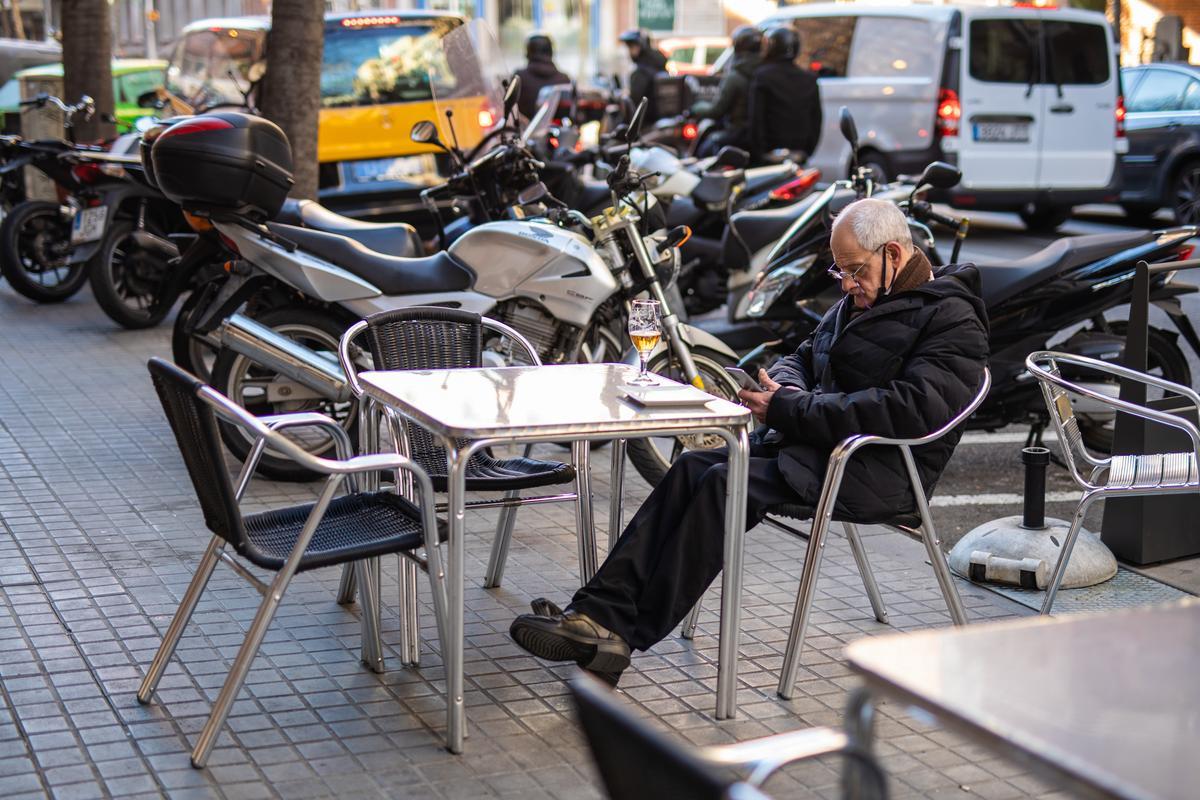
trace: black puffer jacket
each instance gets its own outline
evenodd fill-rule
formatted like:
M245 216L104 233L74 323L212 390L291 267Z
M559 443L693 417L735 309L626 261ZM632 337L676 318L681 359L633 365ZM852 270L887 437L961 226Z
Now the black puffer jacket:
M522 79L517 105L519 111L527 120L532 118L538 110L538 95L545 86L570 83L570 78L559 70L551 59L536 57L530 59L526 67L515 73Z
M973 266L950 266L935 270L933 279L912 290L881 298L873 307L848 318L851 301L846 297L827 313L812 336L792 355L777 361L768 372L783 388L777 391L768 408L766 420L770 439L782 434L783 444L779 457L782 474L808 505L816 505L832 448L851 435L868 434L902 438L920 437L942 426L970 402L979 386L989 353L986 308L979 294L979 274ZM879 523L916 509L900 453L894 447L868 446L854 455L847 466L834 517ZM961 436L961 428L930 444L913 449L925 493L930 494Z
M644 97L647 101L646 115L643 122L646 129L659 118L658 104L655 89L655 78L666 70L667 58L658 50L652 47L643 50L634 64L634 69L629 78L629 97L635 109Z
M811 156L818 146L822 132L823 118L819 87L815 75L791 62L772 61L763 63L755 69L750 87L749 112L749 129L753 162L758 163L772 150L780 148L801 151Z

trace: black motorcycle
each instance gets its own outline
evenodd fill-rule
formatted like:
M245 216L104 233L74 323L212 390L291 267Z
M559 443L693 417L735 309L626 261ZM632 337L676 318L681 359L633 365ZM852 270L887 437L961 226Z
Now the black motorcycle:
M1192 246L1187 243L1200 232L1196 225L1161 230L1062 238L1030 256L1002 263L977 263L990 322L992 390L968 426L991 430L1011 424L1029 424L1036 439L1045 424L1045 408L1037 387L1023 366L1026 355L1033 350L1054 349L1111 361L1121 357L1126 323L1107 321L1106 312L1128 304L1135 265L1141 260L1154 263L1185 259ZM909 218L915 241L936 265L943 263L929 225L940 225L957 232L951 263L955 261L969 222L939 214L920 196L926 188L943 188L957 181L957 169L935 162L912 188L898 185L872 186L860 173L850 187L830 187L791 223L747 294L738 303L734 322L708 328L744 355L740 364L750 372L794 351L842 294L825 270L833 261L828 242L833 213L846 205L845 191L895 199ZM1191 385L1191 373L1177 339L1181 334L1200 355L1200 337L1182 309L1179 297L1197 292L1198 288L1175 280L1172 272L1152 278L1150 300L1165 311L1177 331L1150 328L1148 369L1173 382ZM1098 452L1111 451L1113 417L1103 409L1079 406L1079 420L1085 443ZM1094 388L1116 395L1116 384L1095 385L1093 376L1075 376ZM853 123L846 114L842 129L855 141Z

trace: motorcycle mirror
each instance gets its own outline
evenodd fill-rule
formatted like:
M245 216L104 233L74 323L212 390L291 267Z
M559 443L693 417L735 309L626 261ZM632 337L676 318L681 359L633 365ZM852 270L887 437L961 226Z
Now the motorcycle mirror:
M509 80L504 97L504 118L508 119L516 105L518 99L520 95L521 85L521 80L519 75L515 75Z
M443 144L439 140L436 125L432 122L425 119L414 124L410 132L410 139L415 142L422 144L433 144L445 149Z
M635 110L630 120L626 134L626 143L631 145L638 141L648 102L646 98L643 98Z
M519 205L527 205L535 203L541 200L549 195L549 190L543 182L539 181L527 187L518 194L517 200Z
M926 185L940 189L950 188L958 184L961 180L962 175L960 170L954 166L945 162L935 161L927 166L918 182L918 186Z
M158 90L154 89L143 93L138 96L136 100L136 105L141 108L156 108L160 107L160 99L158 95Z
M856 124L848 108L842 105L839 110L839 121L840 129L844 137L851 146L852 150L857 151L858 147L858 134Z

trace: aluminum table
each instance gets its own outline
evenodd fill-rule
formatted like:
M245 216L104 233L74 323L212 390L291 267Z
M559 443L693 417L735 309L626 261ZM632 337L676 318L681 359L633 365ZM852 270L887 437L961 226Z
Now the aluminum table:
M745 517L745 488L748 478L748 434L752 418L747 408L718 398L700 406L645 409L624 398L624 388L636 370L623 364L570 365L422 371L367 371L359 376L367 395L431 432L446 447L448 466L448 600L447 641L443 643L447 675L447 746L452 752L461 753L465 735L464 676L465 468L473 452L491 446L561 441L617 440L678 434L715 434L725 440L730 450L716 714L719 720L736 715L736 680ZM614 484L614 522L610 529L610 542L616 534L620 487ZM578 469L586 470L587 446L574 447ZM614 477L619 475L623 446L614 446ZM586 480L580 484L581 503L591 509ZM459 449L456 439L470 440ZM595 560L594 533L590 557Z
M1195 797L1200 781L1200 682L1197 678L1197 656L1200 652L1200 602L1089 616L1025 619L1021 621L862 639L846 649L850 667L866 680L865 690L855 694L847 717L848 733L861 744L870 744L871 695L887 696L921 709L971 741L1019 763L1056 786L1083 797L1153 800Z

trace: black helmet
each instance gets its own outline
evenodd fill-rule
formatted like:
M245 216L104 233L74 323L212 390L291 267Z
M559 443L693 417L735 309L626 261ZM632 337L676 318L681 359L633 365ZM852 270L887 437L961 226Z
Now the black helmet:
M798 32L792 27L787 25L781 25L770 28L764 35L766 44L765 44L764 58L772 61L793 61L799 54L801 43Z
M619 36L619 40L624 44L628 46L636 44L640 46L644 51L650 48L650 37L648 33L639 29L631 29L624 32Z
M526 53L526 58L531 60L536 58L553 59L553 42L549 36L541 33L533 33L528 36L525 43Z
M759 53L762 48L762 33L757 27L750 25L744 25L736 28L732 34L732 43L735 53Z

